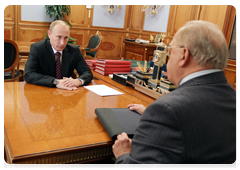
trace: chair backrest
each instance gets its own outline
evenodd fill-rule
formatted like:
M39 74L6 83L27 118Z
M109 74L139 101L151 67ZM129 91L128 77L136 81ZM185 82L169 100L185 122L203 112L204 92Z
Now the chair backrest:
M101 40L101 38L97 35L95 35L91 37L88 44L87 48L96 48L99 44ZM86 55L90 55L91 57L95 57L97 51L93 51L91 52L86 52Z
M13 41L12 40L4 39L4 72L7 72L12 70L15 69L16 64L17 64L19 57L19 52L17 44Z

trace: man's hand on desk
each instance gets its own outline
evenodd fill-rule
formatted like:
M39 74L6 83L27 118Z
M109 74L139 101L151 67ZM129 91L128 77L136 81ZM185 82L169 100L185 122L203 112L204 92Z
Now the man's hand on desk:
M64 82L63 80L63 85L67 87L80 87L78 86L82 85L82 81L78 79L73 79L72 77L68 78L65 77L63 78Z
M140 104L129 104L127 107L131 110L133 110L137 112L142 115L144 111L146 108L144 105Z
M65 82L67 80L63 79L59 79L57 84L56 87L62 89L71 90L75 90L78 88L75 86L67 86L65 85L69 83Z
M59 79L57 84L56 87L61 89L72 90L76 90L78 86L79 87L81 84L82 86L82 81L78 79L73 79L72 77L68 78L63 77L65 78L61 79Z
M124 131L123 133L117 136L117 139L112 147L114 155L115 155L116 159L120 156L126 153L130 153L131 151L132 141Z

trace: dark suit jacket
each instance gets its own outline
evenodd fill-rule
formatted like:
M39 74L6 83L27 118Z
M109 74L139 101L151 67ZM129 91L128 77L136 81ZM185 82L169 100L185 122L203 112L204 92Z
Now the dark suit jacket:
M24 77L26 81L27 82L33 84L45 86L50 87L54 87L50 84L56 76L55 56L54 55L53 50L50 44L50 39L46 39L39 42L32 44L30 48L30 53L28 57L28 59L25 66L25 73ZM78 47L76 46L71 45L67 44L67 45L63 51L62 56L62 76L64 77L68 77L72 76L74 69L76 69L79 75L80 79L84 80L84 85L86 85L90 83L93 77L92 73L90 69L86 63Z
M223 72L218 72L195 78L184 83L172 92L161 97L152 103L144 112L139 125L132 140L132 153L121 155L116 161L116 163L161 163L165 164L172 163L233 163L236 158L236 91L229 85Z

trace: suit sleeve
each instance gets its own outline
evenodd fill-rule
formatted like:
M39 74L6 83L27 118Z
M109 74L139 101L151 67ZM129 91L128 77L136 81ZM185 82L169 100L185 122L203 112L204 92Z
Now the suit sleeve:
M84 85L88 85L91 81L93 79L93 75L90 69L82 55L78 47L78 54L77 54L79 58L78 63L77 61L76 69L79 75L79 77L78 78L83 80L84 82L83 86Z
M30 48L30 53L28 57L28 59L25 65L25 73L24 78L27 83L28 83L45 86L49 87L53 87L51 83L53 81L54 77L48 75L44 75L41 67L40 64L38 48L34 45L36 44L32 44Z
M183 142L183 137L181 129L180 124L177 118L174 114L171 108L166 104L154 101L155 102L148 107L143 114L138 127L136 131L132 140L132 148L131 153L126 154L119 156L115 163L133 164L137 163L154 164L160 164L179 163L183 158L183 149L184 151Z

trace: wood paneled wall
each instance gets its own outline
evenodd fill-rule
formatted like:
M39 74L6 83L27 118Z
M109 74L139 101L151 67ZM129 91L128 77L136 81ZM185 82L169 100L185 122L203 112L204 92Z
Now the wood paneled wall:
M203 20L208 21L214 23L219 26L222 30L224 35L225 35L228 46L229 45L233 28L236 11L235 7L228 5L171 5L169 15L168 25L167 32L167 36L169 41L173 38L178 29L182 27L185 23L191 20Z
M124 28L97 27L92 25L93 9L86 9L86 5L71 5L71 15L67 17L68 21L74 26L71 29L71 36L76 39L78 45L83 45L87 44L91 36L95 34L97 30L100 31L104 38L98 54L98 58L106 58L119 59L124 57L123 40L127 38L135 39L138 38L149 40L150 34L154 36L160 32L143 31L144 25L145 13L141 11L141 5L126 5L125 15ZM168 45L179 28L183 26L187 21L194 20L207 20L216 23L223 31L226 37L228 43L230 42L231 34L236 11L234 7L225 5L171 5L169 15L167 32L167 36L164 41ZM4 15L4 37L9 39L21 41L30 41L35 42L40 41L45 34L46 34L50 24L49 22L42 22L21 20L21 5L10 5L5 8Z
M103 41L98 54L98 58L106 58L119 59L124 57L123 46L123 40L126 38L131 38L133 39L140 38L148 40L150 36L150 34L155 36L159 32L143 31L144 17L145 13L141 12L141 5L127 5L125 15L124 28L120 28L100 27L92 26L93 9L86 9L86 5L71 5L71 15L67 17L68 21L72 24L71 33L71 37L77 39L77 45L83 45L87 44L91 36L97 32L95 31L100 31L103 37ZM28 41L35 42L40 41L45 34L46 34L50 24L49 22L42 22L21 20L21 5L10 5L5 8L4 15L4 37L8 39L16 40L21 41Z
M124 28L97 27L92 25L93 9L86 9L86 5L73 5L71 8L71 15L67 17L68 21L74 26L71 29L71 36L76 39L78 45L86 45L92 35L96 34L96 31L100 31L103 36L104 37L98 54L98 58L120 59L125 56L125 51L123 41L126 38L134 39L139 38L146 40L149 40L150 35L155 35L160 33L142 30L144 27L145 13L141 12L141 5L126 5L124 25ZM167 30L167 36L164 41L167 44L169 44L177 31L187 22L191 20L204 20L212 22L218 25L222 30L226 38L227 42L229 46L236 13L235 7L228 5L171 5L170 7ZM21 6L17 5L10 5L5 8L4 13L4 38L19 41L30 41L35 42L40 41L45 34L46 34L50 24L49 22L42 22L21 20ZM236 89L236 65L236 61L229 61L225 73L230 84ZM230 64L231 68L228 68Z
M7 6L4 11L4 38L14 40L16 40L15 34L16 26L17 20L16 22L17 14L18 14L17 11L17 6L11 5L9 6Z

